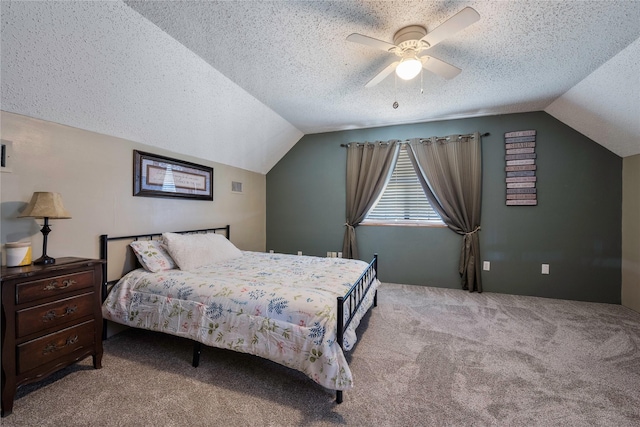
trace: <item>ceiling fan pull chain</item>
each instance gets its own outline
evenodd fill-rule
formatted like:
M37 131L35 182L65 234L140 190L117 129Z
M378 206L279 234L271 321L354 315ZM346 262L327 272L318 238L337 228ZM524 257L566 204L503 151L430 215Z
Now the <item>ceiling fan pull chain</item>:
M396 109L397 109L399 105L397 101L397 75L395 75L394 78L394 98L395 100L393 104L393 108Z
M421 96L424 92L423 87L423 70L422 68L420 73L421 81Z

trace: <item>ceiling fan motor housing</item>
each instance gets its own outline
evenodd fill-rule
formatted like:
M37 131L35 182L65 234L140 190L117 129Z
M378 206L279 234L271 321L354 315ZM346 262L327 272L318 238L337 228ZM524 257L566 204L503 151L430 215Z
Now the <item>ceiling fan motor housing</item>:
M395 53L400 56L407 50L411 49L417 52L425 48L429 47L428 43L420 40L428 33L423 26L417 25L411 25L398 30L395 34L393 40L395 45L400 48L400 52L396 51Z

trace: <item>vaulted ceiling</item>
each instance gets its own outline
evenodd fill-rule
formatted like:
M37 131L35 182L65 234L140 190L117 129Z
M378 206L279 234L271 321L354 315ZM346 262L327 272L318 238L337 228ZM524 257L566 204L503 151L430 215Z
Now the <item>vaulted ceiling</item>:
M2 110L13 112L132 140L266 174L303 134L476 116L544 110L621 156L640 154L640 1L493 1L481 0L464 2L436 1L184 1L2 2ZM420 24L430 31L467 6L480 13L480 20L431 48L428 53L462 69L462 73L449 81L428 71L408 82L390 76L370 89L363 85L394 59L392 54L346 41L348 34L359 33L392 43L394 32L407 25Z

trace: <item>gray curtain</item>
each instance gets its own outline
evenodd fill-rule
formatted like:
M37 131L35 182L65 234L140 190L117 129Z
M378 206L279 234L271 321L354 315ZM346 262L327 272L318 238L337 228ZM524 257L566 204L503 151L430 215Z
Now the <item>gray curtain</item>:
M386 179L392 168L399 144L395 140L386 142L381 142L360 144L352 143L347 146L346 198L346 228L343 243L343 257L357 259L359 258L357 246L355 229L364 218L379 196L384 187Z
M450 229L463 236L459 265L459 271L462 282L462 288L466 290L482 292L479 238L478 232L480 228L482 180L481 137L477 132L470 136L452 135L444 138L414 139L409 142L409 156L416 169L423 188L430 202Z

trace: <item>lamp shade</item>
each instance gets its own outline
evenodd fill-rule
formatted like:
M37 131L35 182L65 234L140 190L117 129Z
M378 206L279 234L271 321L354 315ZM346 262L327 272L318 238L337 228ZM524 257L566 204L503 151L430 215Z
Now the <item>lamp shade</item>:
M396 68L396 74L402 79L407 80L411 80L419 74L422 67L422 62L414 57L405 57Z
M34 192L34 193L30 202L26 208L18 217L48 218L53 219L70 219L72 215L63 207L62 197L59 193L49 192Z

